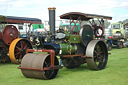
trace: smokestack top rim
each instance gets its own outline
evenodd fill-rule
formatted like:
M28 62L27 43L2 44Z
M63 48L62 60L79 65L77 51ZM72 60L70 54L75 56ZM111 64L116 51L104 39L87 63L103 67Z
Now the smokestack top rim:
M54 7L49 7L48 10L56 10L56 8Z

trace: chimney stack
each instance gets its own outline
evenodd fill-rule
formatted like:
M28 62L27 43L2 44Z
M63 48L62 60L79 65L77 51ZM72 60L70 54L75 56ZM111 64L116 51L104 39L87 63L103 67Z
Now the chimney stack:
M53 40L55 40L55 12L56 8L54 7L50 7L48 8L49 12L49 19L50 31L51 31Z

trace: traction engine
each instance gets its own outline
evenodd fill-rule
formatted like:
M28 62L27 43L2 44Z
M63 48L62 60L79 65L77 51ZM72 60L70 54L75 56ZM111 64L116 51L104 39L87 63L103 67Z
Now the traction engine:
M32 49L32 45L31 42L27 39L23 38L19 38L19 32L15 25L13 24L15 24L32 23L30 24L35 23L41 23L41 20L33 18L18 17L10 16L4 16L0 15L0 63L3 62L8 62L12 61L14 63L19 64L21 61L22 57L26 54L26 50L28 49Z
M87 62L88 67L93 70L100 70L105 68L107 63L108 57L108 51L105 43L102 39L103 35L101 35L100 39L99 36L96 40L95 36L96 37L94 33L94 27L90 24L88 24L81 26L81 22L83 21L87 21L94 18L105 19L110 19L112 18L108 16L104 16L98 15L88 14L76 12L72 12L64 14L59 17L62 19L69 19L70 21L70 23L75 23L73 24L79 23L81 27L80 28L79 30L75 24L74 27L67 28L66 30L62 27L59 28L59 30L55 31L55 9L57 8L48 8L49 10L49 15L50 33L49 31L44 39L44 41L42 49L29 49L25 52L27 53L23 58L21 62L21 66L18 68L21 69L22 73L25 77L32 78L47 79L51 79L55 78L60 68L63 66L59 65L58 57L56 56L59 56L62 61L63 64L66 68L71 69L81 67L79 66ZM34 53L33 52L37 52L39 53ZM40 52L44 52L42 53L40 53L38 52Z

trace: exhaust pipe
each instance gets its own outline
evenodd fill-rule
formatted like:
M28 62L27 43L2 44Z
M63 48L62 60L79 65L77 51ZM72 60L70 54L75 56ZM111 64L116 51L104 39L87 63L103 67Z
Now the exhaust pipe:
M54 7L50 7L48 8L49 12L49 19L50 31L51 31L53 40L55 40L55 12L56 8Z

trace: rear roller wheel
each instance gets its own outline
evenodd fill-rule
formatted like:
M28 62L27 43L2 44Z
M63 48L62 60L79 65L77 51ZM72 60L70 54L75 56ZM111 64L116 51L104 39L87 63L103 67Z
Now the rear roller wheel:
M30 53L26 54L23 58L21 63L21 67L32 68L43 69L45 67L50 67L51 62L50 61L50 55L48 54L39 54ZM58 72L58 69L52 70L37 71L31 70L27 70L21 69L22 73L25 77L31 78L44 79L51 79L55 78ZM55 57L55 65L59 65L59 63L57 57Z
M86 52L86 57L87 55L86 61L89 68L93 70L99 70L104 69L107 63L108 57L108 53L106 45L103 41L97 40L93 40L91 41L90 41L87 47Z
M9 56L12 62L18 64L22 61L21 60L26 53L27 48L28 49L32 49L32 45L31 44L28 40L20 38L18 38L14 40L11 44L9 48Z

